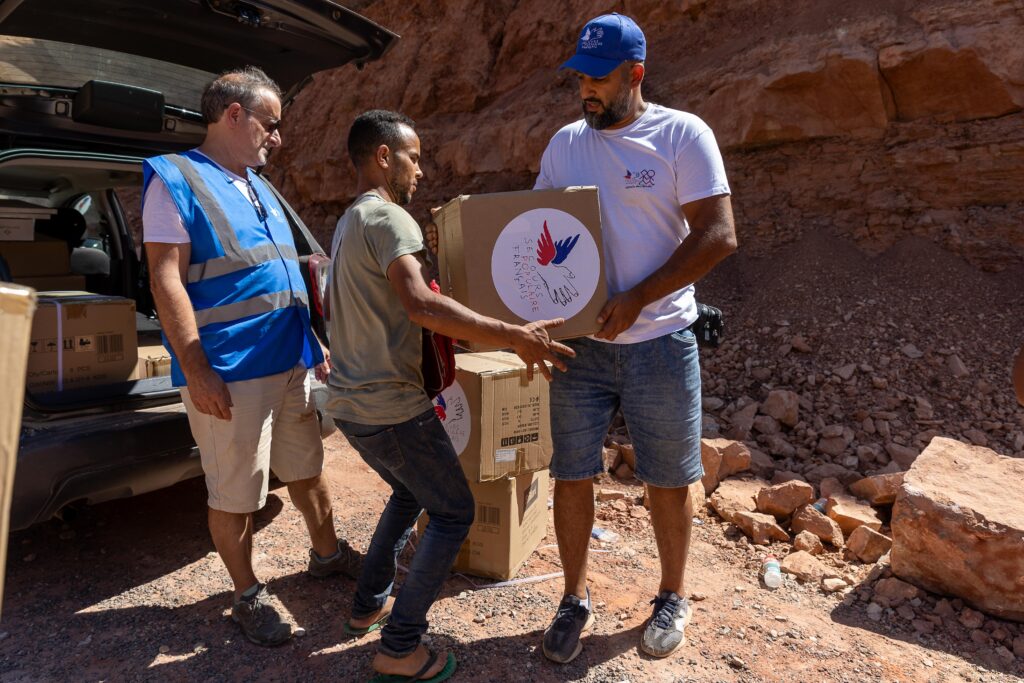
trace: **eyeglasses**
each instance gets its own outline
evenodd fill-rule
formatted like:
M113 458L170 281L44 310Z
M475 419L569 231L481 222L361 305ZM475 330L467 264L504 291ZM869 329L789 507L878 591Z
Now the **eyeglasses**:
M280 119L276 119L269 117L269 123L264 123L263 118L265 115L240 105L241 108L251 114L255 115L260 124L268 134L272 134L280 129L282 122Z
M260 200L251 181L246 177L246 182L249 198L256 212L257 216L260 221L265 223L267 219L267 213Z

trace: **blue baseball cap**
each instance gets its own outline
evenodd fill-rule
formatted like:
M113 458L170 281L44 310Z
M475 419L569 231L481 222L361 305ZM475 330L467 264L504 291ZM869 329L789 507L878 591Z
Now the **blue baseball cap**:
M560 69L573 69L595 78L604 77L625 61L644 61L646 53L646 42L644 34L639 27L631 18L615 13L592 18L584 27L578 41L575 55L560 66Z

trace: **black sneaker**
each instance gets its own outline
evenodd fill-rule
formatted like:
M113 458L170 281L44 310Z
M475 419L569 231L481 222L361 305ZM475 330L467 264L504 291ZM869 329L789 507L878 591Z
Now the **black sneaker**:
M313 549L309 550L310 559L307 571L313 577L322 578L341 573L353 580L357 580L361 569L362 555L354 549L344 540L339 540L337 546L337 552L332 556L325 558L320 558Z
M581 634L593 626L594 618L591 612L581 604L581 600L573 594L563 597L554 619L544 633L542 649L543 653L548 659L562 664L570 662L579 655L583 647L580 641Z
M274 646L282 644L291 638L293 626L281 617L283 610L277 600L268 590L265 584L260 584L257 592L251 596L244 596L232 606L232 619L237 623L248 640L260 646Z
M685 643L684 631L692 616L692 611L687 599L669 591L662 591L651 603L654 607L652 616L648 621L641 639L641 649L649 655L660 658L669 656Z

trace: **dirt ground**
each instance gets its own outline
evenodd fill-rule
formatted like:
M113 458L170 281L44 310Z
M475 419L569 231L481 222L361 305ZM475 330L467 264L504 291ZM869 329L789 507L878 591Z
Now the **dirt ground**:
M1024 657L997 658L997 641L1009 650L1023 626L989 619L982 628L966 629L936 596L869 616L874 583L883 567L842 563L834 552L824 558L853 586L834 595L790 579L776 592L760 586L758 571L764 551L701 507L696 517L686 584L696 610L685 647L670 660L654 660L638 652L638 640L659 580L655 543L636 481L607 480L600 486L625 492L627 500L598 504L596 525L618 532L617 543L592 542L590 584L598 621L580 657L568 666L552 665L540 653L541 633L554 613L562 587L559 579L492 589L488 580L452 575L430 614L430 638L458 656L457 681L582 681L609 683L892 681L1020 681L1024 675ZM69 511L66 516L11 535L0 635L0 681L366 681L378 636L346 641L340 629L351 602L353 582L342 578L319 581L305 576L307 539L303 521L279 485L256 518L255 567L308 633L278 649L266 650L247 643L229 618L230 584L206 531L204 482L195 479L153 494ZM1021 341L1021 271L984 274L931 244L913 240L875 259L828 235L813 235L764 257L741 253L717 269L701 287L702 299L727 309L730 351L704 356L705 394L729 403L745 393L759 398L767 385L750 373L761 366L778 378L822 371L911 342L923 349L955 350L974 371L968 379L952 380L939 368L894 363L883 371L899 393L931 397L946 433L956 438L970 425L981 425L996 450L1011 454L1024 421L1008 386L1008 363ZM327 466L339 532L364 550L388 492L339 434L327 440ZM814 406L838 421L886 399L886 394L860 386ZM560 571L549 514L549 531L518 577L536 577ZM805 335L817 349L815 355L779 355L777 328ZM913 621L945 619L929 634L914 629ZM791 547L781 543L773 550L781 558ZM978 389L983 379L992 387L985 396Z
M83 509L63 522L57 520L12 535L0 641L0 679L7 681L91 680L100 681L148 680L365 681L377 636L347 641L341 632L354 585L348 579L315 580L304 575L306 539L303 523L282 486L275 489L258 519L255 553L258 575L268 580L307 634L278 649L261 649L244 641L228 618L229 582L206 534L203 481L197 479L154 494ZM542 630L552 615L562 586L558 580L488 590L489 581L452 575L430 615L432 640L456 653L461 681L666 681L1017 681L1012 668L1000 672L957 651L958 623L922 641L909 629L867 619L862 602L846 607L841 597L787 580L783 588L772 592L758 585L756 551L703 510L698 515L687 579L696 610L686 646L672 660L658 661L638 653L637 641L658 581L654 539L647 520L617 514L607 503L598 505L598 524L621 533L617 544L593 543L591 582L598 622L579 659L567 666L552 665L538 651ZM338 434L328 440L327 472L333 492L338 528L360 549L365 548L387 490ZM550 523L548 534L519 575L527 578L560 570ZM637 485L614 481L605 485L638 497L643 492Z

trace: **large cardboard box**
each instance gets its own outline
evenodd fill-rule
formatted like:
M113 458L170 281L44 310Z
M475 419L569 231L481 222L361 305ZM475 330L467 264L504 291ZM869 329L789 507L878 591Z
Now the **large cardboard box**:
M439 270L442 291L475 311L513 324L563 317L567 323L551 332L558 339L591 335L600 329L595 320L607 299L602 250L600 210L596 187L576 187L563 189L460 196L444 205L435 217L439 235ZM493 346L463 341L459 344L474 351L494 350Z
M17 280L21 278L68 274L70 270L70 261L67 243L63 241L51 240L39 241L0 241L0 254L8 265L12 277Z
M503 352L456 354L456 381L434 399L435 408L453 444L468 479L473 482L489 481L546 468L550 463L552 449L549 408L549 389L547 381L536 371L532 381L527 380L525 363L514 354Z
M515 575L546 534L548 514L547 507L549 476L546 470L497 481L470 484L476 504L475 520L453 566L453 571L502 580L510 579ZM425 513L419 520L418 529L421 537L430 518Z
M24 383L33 315L36 304L36 294L29 289L3 282L0 286L0 385L5 389L0 395L0 604L2 600L9 527L9 515L21 425L21 420L24 395Z
M77 292L40 294L32 328L26 387L33 392L48 392L130 380L136 366L137 350L135 301L126 298Z

